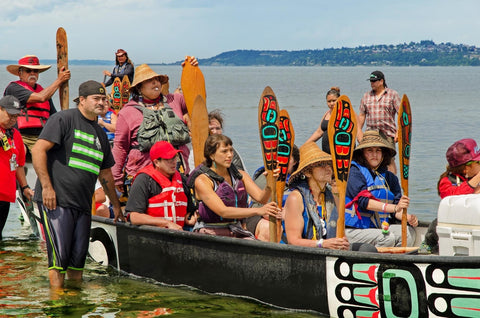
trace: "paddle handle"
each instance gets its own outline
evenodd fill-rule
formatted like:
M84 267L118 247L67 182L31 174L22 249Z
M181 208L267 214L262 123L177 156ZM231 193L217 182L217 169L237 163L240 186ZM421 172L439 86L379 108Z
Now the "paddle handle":
M337 238L341 238L345 237L345 204L346 190L343 186L338 188L339 192L339 203L337 207L338 207L338 216L337 223L336 236Z
M271 190L271 199L273 202L277 202L276 189L276 179L273 174L273 170L267 170L267 185ZM269 216L269 238L270 242L276 242L277 238L277 220L274 216Z

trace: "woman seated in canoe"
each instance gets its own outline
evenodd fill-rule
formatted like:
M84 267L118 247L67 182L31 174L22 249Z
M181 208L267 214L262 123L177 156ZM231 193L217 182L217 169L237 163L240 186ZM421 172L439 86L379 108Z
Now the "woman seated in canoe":
M121 82L125 74L128 78L130 83L132 83L134 79L134 67L132 61L130 60L126 51L122 49L118 49L115 54L115 66L112 72L105 70L103 72L105 79L108 75L110 77L108 81L104 82L106 87L111 86L114 81L117 78L119 78Z
M268 186L262 190L257 186L246 172L237 170L232 164L233 150L231 139L225 135L215 134L207 138L204 149L205 162L198 167L203 173L197 176L194 181L195 194L199 204L198 212L199 218L194 227L194 231L209 234L253 239L254 235L250 232L243 229L240 222L241 219L256 215L269 215L281 219L281 211L274 202L266 203L271 195L271 190ZM258 208L248 208L247 195L266 205Z
M285 216L284 225L284 232L282 236L282 243L302 246L346 250L350 247L349 241L345 238L327 238L327 233L326 224L335 206L334 196L328 183L332 181L332 176L333 172L331 155L324 152L313 142L308 142L300 147L300 162L298 168L290 177L289 186L292 191L287 198L284 209Z
M403 210L408 208L410 199L402 194L400 185L396 175L387 170L388 163L396 153L394 146L380 133L374 130L365 131L363 138L354 151L346 192L345 233L350 242L356 242L369 243L379 247L401 246L401 224L391 224L400 222ZM416 215L407 214L408 227L407 232L408 246L412 246L415 240L415 232L413 228L419 224Z
M480 193L480 150L475 140L471 139L462 139L457 141L447 149L446 156L448 164L445 171L440 176L437 187L439 196L442 199L449 196ZM438 253L438 236L436 232L437 220L436 218L430 225L423 241L419 248L419 253L425 254Z
M317 142L322 137L322 150L330 155L330 150L328 134L328 124L331 114L332 110L335 105L337 100L340 96L340 87L332 87L326 94L326 100L328 109L324 114L317 129L309 138L306 142L311 142L309 141Z

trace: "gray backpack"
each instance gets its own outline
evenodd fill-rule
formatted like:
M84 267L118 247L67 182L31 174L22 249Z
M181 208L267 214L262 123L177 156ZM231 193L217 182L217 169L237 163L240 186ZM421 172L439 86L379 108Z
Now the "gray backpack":
M170 142L174 146L179 146L190 142L189 130L185 123L177 116L168 104L164 104L164 107L158 110L154 110L140 106L133 106L143 113L143 120L137 132L137 140L139 144L139 151L149 151L152 146L158 141L162 141L162 140Z

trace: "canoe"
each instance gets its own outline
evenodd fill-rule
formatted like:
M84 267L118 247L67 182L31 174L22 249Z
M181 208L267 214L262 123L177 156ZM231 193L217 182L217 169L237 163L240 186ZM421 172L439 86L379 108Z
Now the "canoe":
M176 231L148 226L137 226L126 223L115 223L110 219L93 216L89 254L94 260L122 271L172 285L186 285L211 293L219 293L251 298L277 307L299 310L309 310L333 317L458 317L475 316L480 308L480 257L370 253L310 248ZM425 223L418 231L425 231Z

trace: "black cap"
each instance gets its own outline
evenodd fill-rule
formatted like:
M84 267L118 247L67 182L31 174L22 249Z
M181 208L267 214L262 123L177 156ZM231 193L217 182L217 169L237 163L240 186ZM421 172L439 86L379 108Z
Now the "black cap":
M367 80L372 81L377 81L383 79L385 79L384 74L380 71L375 71L373 72L372 72Z
M79 97L75 98L73 102L78 103L79 101L80 96L86 97L90 95L95 95L97 94L106 95L106 91L104 86L100 83L92 80L90 80L80 84L79 89Z
M22 109L19 100L15 97L11 95L7 95L0 99L0 106L4 108L7 112L9 114L13 115L17 115L21 113Z

